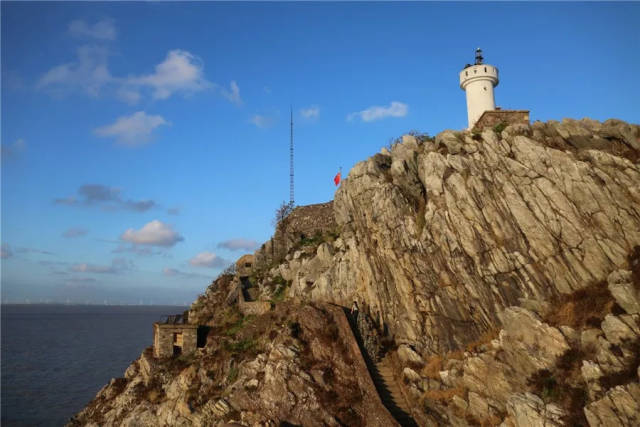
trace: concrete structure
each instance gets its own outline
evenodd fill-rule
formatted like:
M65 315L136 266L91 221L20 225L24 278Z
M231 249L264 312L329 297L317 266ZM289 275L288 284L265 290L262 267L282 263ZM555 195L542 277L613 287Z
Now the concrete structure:
M197 337L198 325L188 324L187 320L181 315L173 315L168 317L165 322L154 322L154 357L159 358L171 357L182 354L190 354L195 351L197 344Z
M498 76L498 69L494 66L488 64L484 64L481 49L476 49L476 60L474 65L467 64L459 75L461 89L465 90L466 95L468 118L468 128L472 129L479 118L486 111L495 110L495 101L493 88L498 85L499 81Z
M253 254L246 254L239 258L236 262L236 273L240 278L249 276L253 273L254 256Z
M244 294L241 289L238 295L238 307L241 313L246 316L249 315L254 315L258 316L268 312L272 309L272 304L268 301L247 301Z
M512 124L530 124L529 111L527 110L507 110L495 109L497 110L483 112L479 118L475 123L473 127L474 130L481 130L485 128L492 128L501 123Z

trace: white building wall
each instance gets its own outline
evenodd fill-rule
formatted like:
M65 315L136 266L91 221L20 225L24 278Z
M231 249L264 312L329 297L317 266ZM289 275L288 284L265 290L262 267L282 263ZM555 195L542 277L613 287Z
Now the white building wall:
M497 68L491 65L485 64L479 64L463 69L460 73L460 86L466 93L468 116L468 125L471 129L478 119L479 119L483 112L495 109L494 87L498 84L499 81Z

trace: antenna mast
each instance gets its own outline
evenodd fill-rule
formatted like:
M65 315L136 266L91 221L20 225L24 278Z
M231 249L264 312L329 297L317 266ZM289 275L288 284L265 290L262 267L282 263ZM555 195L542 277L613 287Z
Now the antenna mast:
M293 207L294 205L294 160L293 125L293 118L292 107L291 106L290 133L290 202L290 206Z

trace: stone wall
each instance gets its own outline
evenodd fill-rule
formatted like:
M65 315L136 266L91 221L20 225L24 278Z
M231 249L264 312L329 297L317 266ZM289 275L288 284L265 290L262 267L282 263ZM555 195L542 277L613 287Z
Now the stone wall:
M502 122L510 125L513 124L529 124L529 110L493 110L491 111L485 111L480 117L474 126L474 130L481 130L485 128L492 128Z
M240 277L248 277L251 273L253 269L254 259L254 255L250 254L247 254L240 257L236 262L236 274Z
M168 324L155 322L154 325L154 357L158 358L169 357L173 356L173 351L174 345L181 347L181 354L189 354L195 351L197 344L197 325L185 324ZM177 342L174 338L174 334L179 334L176 336Z
M302 206L297 207L283 220L278 225L272 238L263 245L255 254L255 268L260 269L265 268L273 263L283 260L289 250L299 244L302 240L312 238L317 235L335 231L337 227L333 210L333 200L325 203Z
M243 292L239 292L238 297L238 307L241 313L246 316L249 315L261 315L271 310L271 303L268 301L246 301Z

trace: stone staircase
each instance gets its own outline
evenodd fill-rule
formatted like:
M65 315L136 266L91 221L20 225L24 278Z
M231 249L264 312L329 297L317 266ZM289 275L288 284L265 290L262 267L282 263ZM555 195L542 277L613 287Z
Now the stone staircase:
M353 334L356 339L357 343L377 392L383 404L396 421L403 427L417 427L417 424L410 415L410 409L394 374L389 355L385 355L379 362L374 362L364 349L362 337L356 325L356 321L348 310L344 309L346 315Z

